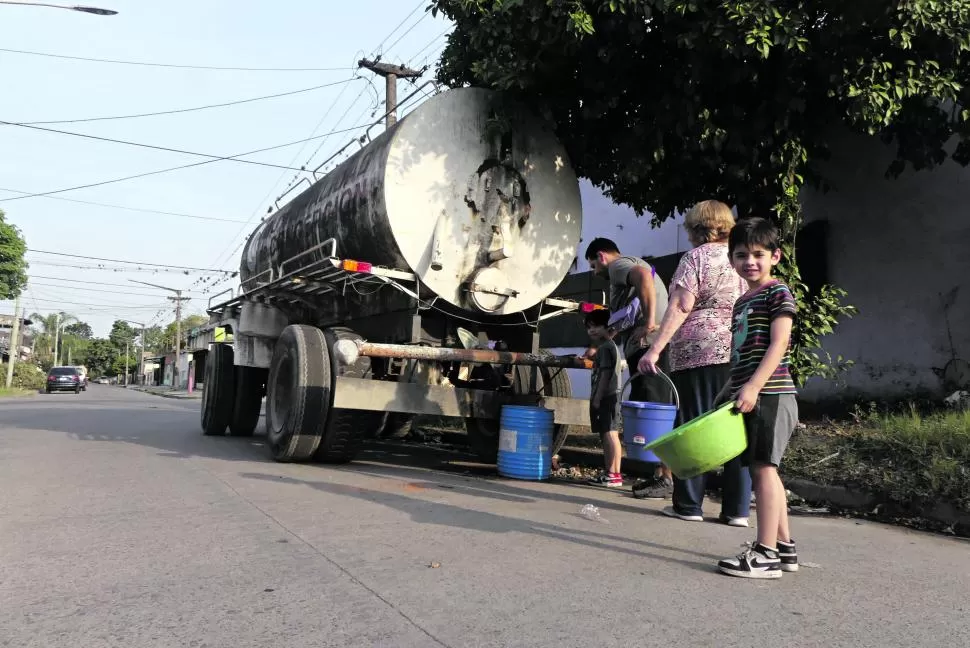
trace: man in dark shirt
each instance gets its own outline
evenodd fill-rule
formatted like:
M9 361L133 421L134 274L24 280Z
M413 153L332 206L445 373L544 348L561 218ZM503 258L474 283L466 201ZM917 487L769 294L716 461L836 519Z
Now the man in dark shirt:
M621 254L616 243L606 238L596 238L588 245L585 256L594 273L609 281L609 306L617 345L621 346L630 372L635 373L640 359L647 351L655 337L667 308L668 300L667 288L651 266L640 258ZM629 399L635 401L665 403L671 402L671 394L667 383L654 376L644 376L632 380ZM666 466L660 466L654 480L634 484L634 496L652 499L663 499L672 494L672 479ZM667 368L667 353L664 349L657 366L664 372Z

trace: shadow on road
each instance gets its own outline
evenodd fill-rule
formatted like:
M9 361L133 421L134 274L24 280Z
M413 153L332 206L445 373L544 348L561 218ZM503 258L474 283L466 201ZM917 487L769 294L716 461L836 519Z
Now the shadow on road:
M537 535L551 540L568 542L591 548L624 554L641 559L666 561L713 575L711 565L720 557L712 555L642 540L515 518L407 496L392 492L323 481L314 481L261 473L240 473L242 478L306 486L330 495L351 497L389 507L409 515L414 522L457 528L486 533L519 533ZM700 560L683 559L617 545L612 543L630 544L665 552L671 552L693 556ZM598 524L576 516L586 524ZM421 491L418 484L407 484ZM430 488L439 486L431 481ZM643 509L634 509L641 514Z

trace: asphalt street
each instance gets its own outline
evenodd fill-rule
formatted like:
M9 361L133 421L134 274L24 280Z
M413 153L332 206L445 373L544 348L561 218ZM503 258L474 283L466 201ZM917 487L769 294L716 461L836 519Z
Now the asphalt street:
M628 494L559 483L532 484L490 477L459 454L389 445L371 446L361 460L346 466L276 464L269 460L261 439L207 438L198 429L198 401L181 401L94 384L87 392L0 400L0 647L95 647L464 647L821 647L970 646L970 543L876 524L829 518L794 518L803 570L771 582L735 579L716 573L714 563L754 537L753 531L706 523L685 523L658 515L662 504L633 500ZM598 506L605 521L591 521L578 514L587 502Z

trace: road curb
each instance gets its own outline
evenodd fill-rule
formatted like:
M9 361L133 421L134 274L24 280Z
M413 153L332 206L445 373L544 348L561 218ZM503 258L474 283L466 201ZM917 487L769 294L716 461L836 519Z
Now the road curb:
M970 537L970 512L958 509L948 502L938 502L929 507L921 508L916 505L907 505L892 501L886 496L849 488L842 486L821 484L802 478L785 479L786 487L811 504L830 505L848 511L870 514L874 513L879 517L921 518L945 525L951 528L956 535Z

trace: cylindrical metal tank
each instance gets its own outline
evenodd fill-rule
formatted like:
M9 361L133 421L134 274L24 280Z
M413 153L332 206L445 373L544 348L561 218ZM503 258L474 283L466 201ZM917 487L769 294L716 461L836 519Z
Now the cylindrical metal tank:
M322 257L320 253L290 260L330 237L337 240L337 256L415 273L425 287L452 305L477 313L512 314L536 305L557 287L572 265L582 226L581 202L577 178L559 141L535 115L500 94L481 89L463 87L433 97L267 219L251 236L242 254L240 274L244 292L278 275L282 264L287 273Z

